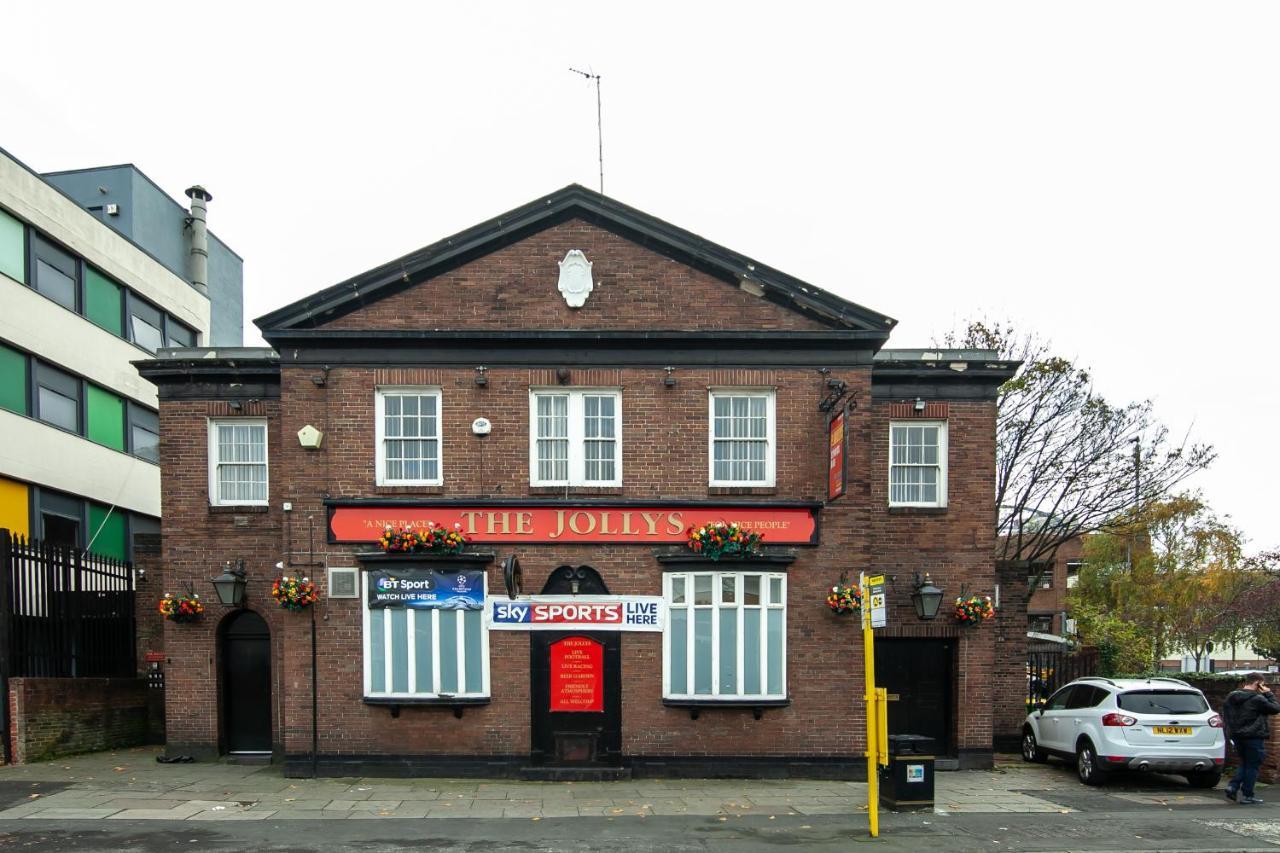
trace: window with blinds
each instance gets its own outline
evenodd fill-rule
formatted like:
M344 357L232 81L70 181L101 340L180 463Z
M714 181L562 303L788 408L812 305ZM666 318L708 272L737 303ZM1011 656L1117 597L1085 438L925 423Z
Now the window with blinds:
M442 485L441 423L441 389L426 387L387 387L376 390L376 460L378 485Z
M896 421L890 424L889 505L896 506L946 507L947 435L946 422Z
M395 608L369 608L366 572L364 576L363 607L364 662L364 695L368 698L483 698L489 696L489 662L488 633L483 623L483 610L471 610Z
M711 486L773 486L775 482L775 395L772 390L720 389L710 391L709 481Z
M612 389L531 390L530 482L534 486L580 485L585 486L620 486L622 482L621 467L621 392Z
M239 418L227 420L214 420L210 422L210 502L214 505L266 505L268 493L266 420Z

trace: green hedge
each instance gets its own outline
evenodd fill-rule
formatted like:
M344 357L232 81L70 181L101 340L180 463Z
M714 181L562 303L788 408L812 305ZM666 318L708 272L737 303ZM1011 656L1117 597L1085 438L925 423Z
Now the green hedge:
M1140 673L1122 674L1113 677L1117 679L1144 679L1160 677L1165 678L1173 678L1194 684L1198 682L1209 683L1243 682L1243 675L1200 672L1177 673L1148 671Z

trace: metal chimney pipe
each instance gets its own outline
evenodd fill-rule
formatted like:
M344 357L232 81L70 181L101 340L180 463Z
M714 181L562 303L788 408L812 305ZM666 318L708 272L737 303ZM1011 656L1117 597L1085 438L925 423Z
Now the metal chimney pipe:
M208 296L208 263L207 202L212 200L212 194L199 185L195 185L186 189L185 194L191 199L189 223L191 230L191 244L189 258L189 276L191 284L201 293Z

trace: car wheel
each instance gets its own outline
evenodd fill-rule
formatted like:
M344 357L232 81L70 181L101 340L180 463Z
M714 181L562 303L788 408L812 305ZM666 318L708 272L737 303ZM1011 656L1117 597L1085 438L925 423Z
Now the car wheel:
M1220 780L1222 775L1221 771L1215 770L1210 771L1204 771L1192 772L1185 774L1187 781L1191 787L1196 788L1210 789L1216 787Z
M1105 783L1109 775L1109 771L1102 765L1092 743L1086 739L1080 743L1077 752L1077 776L1083 784L1094 786L1099 786Z
M1047 753L1039 747L1032 728L1028 727L1024 729L1022 741L1022 757L1025 762L1042 763L1046 761L1047 757Z

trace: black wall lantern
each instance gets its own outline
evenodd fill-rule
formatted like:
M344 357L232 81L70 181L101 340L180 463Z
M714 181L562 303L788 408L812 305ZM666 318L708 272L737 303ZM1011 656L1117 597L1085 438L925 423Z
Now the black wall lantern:
M933 620L937 616L944 594L944 590L934 585L929 574L925 574L922 580L917 572L915 576L915 588L911 597L917 616L922 620Z
M223 572L219 577L211 579L220 603L229 606L238 607L243 605L246 582L246 575L244 567L244 561L240 559L233 562L229 560L224 563Z

